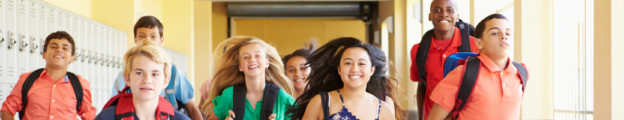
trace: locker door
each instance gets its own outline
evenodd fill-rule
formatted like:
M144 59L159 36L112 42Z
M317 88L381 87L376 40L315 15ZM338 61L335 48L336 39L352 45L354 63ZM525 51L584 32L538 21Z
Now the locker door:
M46 4L42 2L36 2L39 4L38 15L39 13L38 20L38 31L39 37L38 37L40 42L39 43L39 52L37 52L40 56L43 52L45 43L45 39L48 35L48 20L47 22L49 9L47 5L48 4ZM38 57L39 61L39 65L41 68L45 67L46 60L41 57Z
M28 29L29 35L27 43L29 44L28 52L29 58L29 69L26 71L33 71L37 69L41 68L44 66L39 66L39 61L42 60L41 56L39 53L38 55L39 51L40 44L39 46L38 22L39 24L38 16L39 16L38 12L39 5L36 1L32 0L29 0L27 4L29 6L28 9Z
M77 26L79 33L78 31L79 38L81 42L79 43L77 43L76 52L76 56L78 59L74 62L78 64L79 64L79 69L81 76L83 76L87 75L87 65L85 59L85 48L88 47L87 44L88 40L86 36L86 23L85 25L86 18L79 18L78 27ZM79 48L78 50L78 46L80 46Z
M85 22L85 37L86 41L84 45L86 46L83 49L83 60L85 63L86 72L85 74L85 78L91 83L89 87L93 93L94 88L94 84L93 71L92 61L91 56L92 58L93 38L93 22L90 20Z
M71 36L76 40L74 36L72 25L74 18L72 13L68 11L63 11L63 23L64 31L65 31ZM70 63L68 67L68 71L74 72L75 74L76 70L75 71L76 64L71 64L74 62Z
M108 27L107 37L106 44L106 65L107 73L105 74L106 78L105 80L106 82L105 87L105 91L112 91L112 84L114 84L114 78L113 73L115 72L112 68L112 53L113 49L112 48L114 37L114 32L113 34L114 29L112 27ZM103 98L108 98L110 92L104 92Z
M102 81L101 87L103 91L105 91L110 88L109 87L108 84L111 84L108 82L109 78L108 72L109 73L110 72L107 66L108 65L108 61L107 55L108 57L109 38L110 40L109 34L110 28L107 26L102 26L102 30L101 43L101 64L100 64L102 69L101 78L101 83ZM99 95L101 99L105 99L104 92Z
M5 83L10 84L14 84L17 82L19 75L17 70L18 70L17 61L18 41L19 35L17 32L17 1L15 0L7 0L6 2L5 17L6 23L5 21L7 44L6 59L5 63L7 67L6 72L7 76L5 76L6 80ZM13 89L11 88L5 88L8 89L5 93L8 92L10 93L9 89ZM4 49L6 48L1 48Z
M1 20L0 24L0 102L4 102L5 99L8 94L5 94L5 86L4 81L7 79L5 78L7 74L6 72L7 70L6 62L6 59L8 59L6 55L7 49L7 42L8 44L7 37L7 33L5 25L6 19L5 14L6 4L5 6L6 0L0 0L0 22Z
M100 40L101 32L101 24L97 23L95 24L94 25L94 33L93 44L94 42L93 49L94 52L93 57L94 62L93 66L94 70L93 69L94 83L95 91L93 95L94 99L94 106L99 110L101 110L101 107L99 106L101 99L99 96L101 90L100 89L102 85L101 84L100 76L101 72L101 69L99 63L100 58L100 54L99 54L101 50L100 51L101 42L100 44L101 38Z
M28 23L28 8L27 1L25 0L16 0L17 6L17 26L16 26L18 38L18 51L17 66L18 70L16 75L20 75L24 73L29 72L28 61L29 61L28 56L29 58L29 44Z
M79 51L83 46L80 45L83 43L84 43L84 39L81 39L82 35L80 30L81 24L80 24L82 19L78 16L80 15L72 14L73 18L72 19L72 36L75 41L75 45L74 56L75 58L72 64L74 64L74 71L78 74L82 74L83 72L83 70L81 70L82 65L80 61L79 63L79 57L78 59L77 53L81 53L77 51Z
M2 86L4 82L6 74L7 69L6 63L6 59L8 59L6 55L7 49L7 42L8 44L7 37L7 33L5 25L6 19L5 14L6 4L5 6L6 0L0 0L0 21L3 21L1 22L0 23L0 102L4 101L5 97L6 97L3 93L4 91Z

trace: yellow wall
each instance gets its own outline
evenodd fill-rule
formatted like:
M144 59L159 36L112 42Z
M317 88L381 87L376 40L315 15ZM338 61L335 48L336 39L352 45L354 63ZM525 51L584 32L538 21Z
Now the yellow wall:
M612 108L611 104L612 100L611 92L612 68L612 58L611 47L612 41L612 23L612 9L611 5L612 0L603 0L601 1L595 1L594 5L595 9L594 14L594 25L595 29L594 36L594 91L594 119L599 120L608 120L612 119Z
M214 2L212 5L212 22L215 24L212 24L213 31L212 32L212 47L214 48L221 42L228 38L228 34L227 25L228 21L227 16L227 11L226 4L223 2Z
M212 76L212 70L211 64L213 59L211 58L212 48L212 2L208 1L195 1L194 6L194 19L195 25L194 29L195 33L195 42L194 46L195 55L194 53L195 59L195 91L196 89L195 96L195 100L198 106L201 97L199 89L204 82Z
M365 42L365 25L363 21L358 19L243 19L239 20L235 20L234 26L235 26L233 35L255 36L266 41L270 44L276 47L280 55L283 56L291 53L298 49L303 48L305 41L312 39L318 39L319 44L324 44L338 37L353 37L361 40Z

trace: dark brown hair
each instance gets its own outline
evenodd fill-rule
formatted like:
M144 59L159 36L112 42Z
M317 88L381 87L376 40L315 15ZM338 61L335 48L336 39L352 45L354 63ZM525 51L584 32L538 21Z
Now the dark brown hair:
M478 23L475 30L474 37L477 38L482 38L486 26L485 25L487 21L494 19L503 19L508 20L504 15L500 14L495 13L497 14L492 14L488 16Z
M71 54L74 55L75 53L75 43L73 39L67 32L63 31L56 31L58 32L54 32L47 36L45 42L43 51L46 52L48 47L47 47L52 39L67 39L68 41L71 45Z
M137 22L134 27L134 36L136 39L137 33L137 29L140 28L147 28L151 29L155 27L157 27L158 28L160 37L163 37L163 31L164 31L162 23L156 18L153 16L142 16Z

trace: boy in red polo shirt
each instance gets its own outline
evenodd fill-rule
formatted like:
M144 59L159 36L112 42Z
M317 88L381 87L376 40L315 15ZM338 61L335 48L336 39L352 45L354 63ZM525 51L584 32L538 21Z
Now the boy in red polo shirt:
M1 120L13 120L16 113L22 111L25 113L22 119L31 119L35 120L48 119L62 119L60 120L75 119L78 114L84 120L92 120L95 116L96 108L92 105L91 94L89 88L89 82L78 75L74 75L73 73L67 72L68 65L74 61L75 46L73 38L67 33L63 31L59 31L51 34L47 37L44 46L44 51L42 56L46 61L46 66L44 69L22 74L14 88L2 105L1 112ZM77 99L76 94L81 94L75 91L78 87L73 86L81 83L82 93L82 99ZM26 95L22 95L22 89L28 82L31 86ZM30 84L26 79L34 76Z
M418 82L417 97L419 117L419 120L427 117L433 103L429 98L433 90L436 86L443 78L443 65L446 58L450 55L460 51L479 52L474 41L474 37L466 35L466 38L462 34L463 30L461 30L455 26L459 19L458 8L454 0L434 0L431 4L429 19L432 23L434 27L433 30L428 31L422 39L420 43L413 45L411 52L411 58L412 64L410 70L411 81ZM428 44L428 50L427 47L422 47L421 44ZM461 44L469 42L469 46L463 45ZM419 52L423 52L423 55L419 55ZM462 39L469 39L462 41ZM425 71L419 71L419 69L423 70ZM420 63L423 66L419 66Z
M458 93L461 85L465 70L465 66L461 65L449 73L434 89L430 99L435 102L427 119L430 120L441 120L446 118L452 111L457 113L457 118L464 120L502 120L519 119L520 109L523 93L523 81L519 74L518 68L513 64L508 54L511 49L509 44L513 42L509 40L512 31L511 24L502 14L492 14L480 22L476 27L475 36L477 39L477 44L481 51L476 57L480 60L478 75L473 90L462 109L455 110L457 102ZM519 64L526 68L525 64L521 63Z

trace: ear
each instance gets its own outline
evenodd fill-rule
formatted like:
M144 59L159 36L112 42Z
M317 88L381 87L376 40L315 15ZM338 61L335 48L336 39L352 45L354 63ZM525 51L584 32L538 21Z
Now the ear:
M428 20L431 21L432 21L432 14L430 12L428 15Z
M168 88L165 86L168 86L169 83L171 79L170 79L172 75L169 75L169 76L165 78L163 86L164 86L163 89L164 89Z
M131 86L131 82L130 81L129 76L125 75L123 75L125 83L126 83L126 86L130 87ZM123 89L123 88L122 87L122 89Z
M481 50L483 47L482 39L480 38L475 38L475 43L477 46L477 48Z
M341 70L339 65L337 68L337 70L339 75L341 75Z
M371 73L375 73L374 72L376 68L377 67L373 66L371 68Z
M46 52L42 52L42 54L41 54L43 59L47 59L45 57Z
M71 55L71 59L70 63L73 63L75 60L75 55Z
M243 72L243 65L242 67L239 63L238 67L239 65L239 71L242 72Z
M266 68L267 70L270 66L269 58L267 58L266 63L267 68Z

